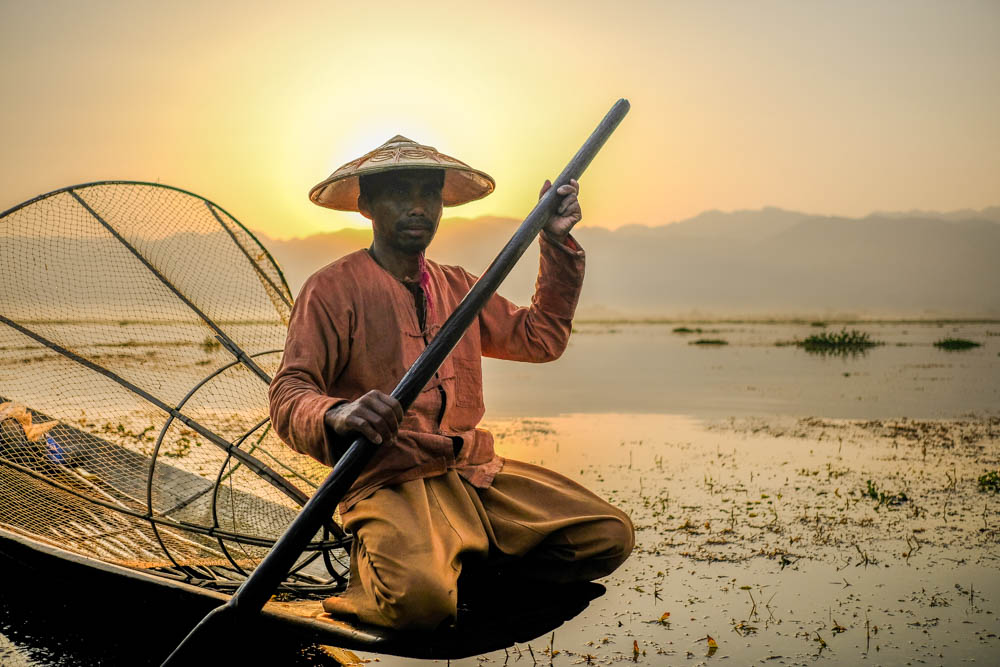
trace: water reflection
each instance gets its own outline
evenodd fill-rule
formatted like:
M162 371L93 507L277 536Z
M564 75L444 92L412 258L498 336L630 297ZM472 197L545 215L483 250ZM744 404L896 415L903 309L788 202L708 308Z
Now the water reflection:
M799 345L806 353L822 357L859 358L867 357L872 347L828 347Z

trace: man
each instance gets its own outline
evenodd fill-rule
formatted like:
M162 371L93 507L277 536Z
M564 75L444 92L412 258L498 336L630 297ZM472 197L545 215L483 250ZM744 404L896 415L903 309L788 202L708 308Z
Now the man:
M373 223L373 245L331 263L306 280L292 311L283 359L270 387L271 419L278 435L293 448L332 466L357 433L382 446L340 505L344 528L354 536L347 592L324 601L327 612L352 615L367 623L406 629L433 629L456 618L459 575L471 569L500 568L511 577L560 582L591 580L609 574L627 558L635 539L629 517L571 480L543 468L496 456L491 435L477 426L483 414L481 355L536 363L558 358L567 344L583 276L584 254L569 232L581 217L576 180L559 188L560 206L541 234L541 267L531 307L520 308L495 294L406 414L389 393L477 279L460 268L439 265L423 256L438 227L444 205L457 205L486 196L495 188L491 177L427 146L398 135L374 151L339 168L310 192L311 201L330 208L359 211Z

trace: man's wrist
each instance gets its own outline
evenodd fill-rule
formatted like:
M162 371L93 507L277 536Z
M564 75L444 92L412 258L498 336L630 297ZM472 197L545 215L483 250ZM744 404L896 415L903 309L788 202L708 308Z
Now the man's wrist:
M331 406L324 412L323 419L324 426L330 431L329 435L332 437L338 437L336 430L336 414L343 409L349 402L345 399L338 402Z
M558 234L543 228L541 232L544 237L551 242L558 245L566 245L566 241L569 237L569 232Z
M324 413L323 418L324 423L327 428L333 428L333 424L334 416L340 404L329 407Z
M324 424L324 440L331 464L335 464L343 456L350 444L345 437L341 436L336 430L335 425L335 414L349 401L342 401L325 410L323 422Z
M570 231L560 238L545 229L543 229L540 235L546 242L566 253L573 255L582 256L582 249Z

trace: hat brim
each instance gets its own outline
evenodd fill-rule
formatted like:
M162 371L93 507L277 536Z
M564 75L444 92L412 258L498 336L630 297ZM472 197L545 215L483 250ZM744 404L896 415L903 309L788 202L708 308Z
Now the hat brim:
M398 170L423 169L443 169L446 174L442 191L442 202L444 206L456 206L480 199L492 193L495 188L495 181L487 174L469 167L447 164L416 164L396 164L366 168L352 173L332 175L312 188L308 197L317 205L336 210L359 212L357 200L360 194L359 176Z

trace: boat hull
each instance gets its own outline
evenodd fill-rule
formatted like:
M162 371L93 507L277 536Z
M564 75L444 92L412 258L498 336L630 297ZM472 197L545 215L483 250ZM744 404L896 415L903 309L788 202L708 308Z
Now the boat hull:
M158 664L203 616L229 599L225 594L147 572L114 565L73 553L0 528L0 561L4 574L5 604L37 607L50 615L44 623L61 626L56 630L89 634L86 643L105 652L117 648L123 652L121 664ZM320 600L270 601L258 616L232 620L239 627L217 633L205 651L219 650L230 658L237 652L236 643L259 659L262 649L284 651L287 657L307 644L331 645L347 649L429 659L455 659L501 649L546 634L577 614L605 590L600 584L588 583L561 587L558 595L535 600L484 600L461 615L455 628L434 632L406 633L346 622L324 614ZM115 664L114 654L100 664Z

